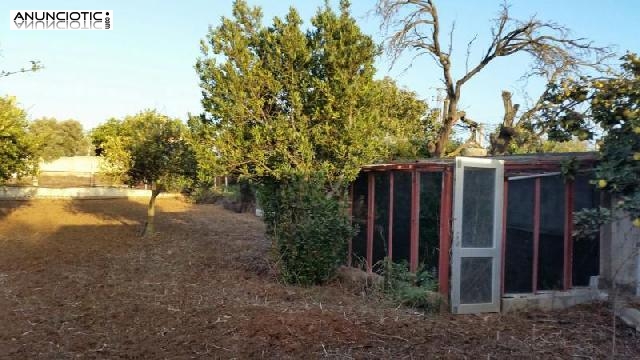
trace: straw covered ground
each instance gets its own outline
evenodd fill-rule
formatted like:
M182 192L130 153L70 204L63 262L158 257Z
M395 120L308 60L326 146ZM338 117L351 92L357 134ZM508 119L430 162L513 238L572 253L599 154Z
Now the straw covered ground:
M189 359L194 358L484 358L610 358L612 337L611 316L606 306L598 304L549 313L533 312L460 316L427 314L401 307L337 282L321 287L304 288L283 285L277 281L273 263L269 260L269 244L264 238L262 221L249 214L236 214L214 205L193 205L178 199L159 199L156 235L145 239L137 237L146 215L145 200L0 201L0 359L137 358ZM634 332L621 326L616 329L619 358L639 358L640 340Z

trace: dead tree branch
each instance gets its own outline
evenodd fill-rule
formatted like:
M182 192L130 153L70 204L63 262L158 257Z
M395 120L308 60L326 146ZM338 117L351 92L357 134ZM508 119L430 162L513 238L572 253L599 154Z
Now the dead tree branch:
M533 63L530 71L524 76L543 76L549 81L557 76L586 67L598 67L612 55L608 47L595 47L593 43L582 38L572 38L567 28L552 22L545 22L533 17L523 21L510 18L508 3L502 5L491 29L491 37L485 50L479 61L471 67L467 66L463 75L455 79L452 73L453 26L449 35L452 42L447 50L442 49L440 41L440 31L441 23L433 0L379 0L375 11L382 19L382 29L387 31L387 50L394 64L405 52L412 52L417 56L428 54L440 68L448 102L447 116L443 120L437 138L433 155L444 156L443 152L451 134L452 128L460 119L458 109L462 86L484 69L489 64L497 58L510 56L517 53L525 53L531 56ZM467 62L470 54L470 46L475 39L468 43Z

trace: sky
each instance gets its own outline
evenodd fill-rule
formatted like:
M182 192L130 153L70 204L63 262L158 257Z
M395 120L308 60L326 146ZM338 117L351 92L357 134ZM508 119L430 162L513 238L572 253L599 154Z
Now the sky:
M168 115L184 119L188 113L201 114L199 81L194 69L195 60L201 56L199 42L206 35L209 26L217 26L223 16L230 17L232 1L217 0L165 1L139 0L65 0L3 0L0 4L0 13L6 24L0 24L0 70L15 70L28 65L30 60L39 60L45 66L42 71L14 75L0 79L0 96L14 95L32 120L44 116L60 119L77 119L88 130L112 117L120 118L152 107ZM640 52L640 3L636 0L512 0L510 12L514 18L526 19L532 15L564 25L572 30L574 36L587 38L599 45L613 45L620 55L628 51ZM526 56L496 60L463 88L461 106L471 118L481 123L496 124L501 120L503 113L500 94L503 89L514 91L514 102L524 104L524 92L535 98L543 90L541 81L524 82L519 78L529 69ZM477 62L486 47L491 21L499 10L501 0L441 0L436 2L444 31L448 31L454 21L453 53L454 77L459 78L462 74L467 43L477 34L469 63ZM113 11L111 31L9 31L9 10L73 10L109 9ZM401 86L415 92L432 106L437 106L436 94L442 86L440 70L429 56L413 59L408 55L398 60L393 68L389 57L383 56L377 60L378 77L390 76ZM262 7L266 24L275 16L283 16L291 5L298 10L306 25L325 0L248 0L248 4ZM352 0L352 13L362 30L380 44L386 36L379 28L380 19L373 15L375 0ZM332 5L337 9L337 0L331 0Z

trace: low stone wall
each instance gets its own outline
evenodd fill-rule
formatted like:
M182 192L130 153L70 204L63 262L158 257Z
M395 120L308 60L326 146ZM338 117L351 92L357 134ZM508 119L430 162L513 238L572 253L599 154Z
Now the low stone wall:
M151 197L151 190L136 189L107 187L93 187L55 188L33 187L0 187L0 200L18 200L41 199L91 199L114 198L124 198L147 197ZM158 197L174 197L178 194L170 193L161 193Z
M607 299L606 294L600 292L596 289L590 288L579 288L566 291L553 291L536 294L529 294L505 296L501 299L502 303L502 312L508 312L520 310L530 310L535 309L548 311L567 308L573 306L584 303L588 303L596 301L603 301Z

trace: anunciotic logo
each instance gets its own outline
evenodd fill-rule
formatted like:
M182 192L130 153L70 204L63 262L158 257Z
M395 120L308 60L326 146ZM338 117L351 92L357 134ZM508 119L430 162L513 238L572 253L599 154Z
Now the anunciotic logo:
M10 30L111 30L113 23L113 10L10 10Z

